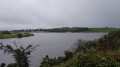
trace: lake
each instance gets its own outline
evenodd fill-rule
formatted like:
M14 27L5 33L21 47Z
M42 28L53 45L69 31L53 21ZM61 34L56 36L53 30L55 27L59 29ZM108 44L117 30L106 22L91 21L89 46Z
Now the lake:
M19 42L18 45L24 44L22 45L26 46L30 44L35 45L41 45L35 49L37 49L37 50L33 52L31 56L32 56L30 60L31 60L31 67L39 67L40 63L43 60L41 59L47 55L49 55L49 57L54 58L52 57L64 56L64 51L70 49L75 43L78 39L88 40L92 40L97 39L101 37L106 34L108 33L34 33L33 32L34 36L21 38L16 38L4 39L0 39L0 43L1 42L4 44L9 44L13 46L14 46L13 42L16 41L14 42ZM14 60L11 55L3 54L3 51L0 51L0 63L4 63L2 62L9 64L9 63L13 63L14 61Z

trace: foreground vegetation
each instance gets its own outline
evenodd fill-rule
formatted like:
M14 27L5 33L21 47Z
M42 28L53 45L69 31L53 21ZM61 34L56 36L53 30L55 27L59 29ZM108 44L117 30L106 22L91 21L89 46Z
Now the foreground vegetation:
M17 38L26 37L33 36L33 34L27 33L14 32L5 31L1 31L3 32L0 32L0 39L11 38Z
M21 46L16 45L19 43L14 42L15 47L11 47L13 46L6 44L8 45L5 45L1 43L0 44L0 50L4 50L4 53L11 54L14 59L15 59L15 63L8 64L7 67L29 67L30 65L30 60L28 59L32 56L30 56L33 51L37 49L35 48L39 46L39 45L34 46L30 45L29 44L26 48L21 45ZM4 63L3 62L0 66L0 67L4 67L7 65Z
M106 35L101 38L97 40L92 41L78 40L76 44L75 44L73 49L75 50L72 51L65 51L65 57L51 58L48 57L50 56L46 56L45 59L44 57L40 67L119 67L120 65L120 29L119 31L115 31L111 32L107 35Z

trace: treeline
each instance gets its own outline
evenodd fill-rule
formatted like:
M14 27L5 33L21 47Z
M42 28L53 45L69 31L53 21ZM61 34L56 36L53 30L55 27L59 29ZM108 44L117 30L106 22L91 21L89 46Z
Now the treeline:
M12 30L15 32L83 32L89 30L89 28L81 27L71 27L73 28L67 27L61 27L63 28L58 28L46 29L32 29L20 30Z
M30 29L16 30L12 30L12 32L111 32L112 31L120 29L118 28L111 28L107 27L101 28L94 28L80 27L61 27L63 28L58 28L44 29Z

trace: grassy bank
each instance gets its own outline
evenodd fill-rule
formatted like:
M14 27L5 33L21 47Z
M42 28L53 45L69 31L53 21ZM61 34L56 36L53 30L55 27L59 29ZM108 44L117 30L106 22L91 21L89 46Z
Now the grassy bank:
M27 33L22 33L18 32L20 33L15 32L11 32L5 31L4 32L0 32L0 39L13 38L17 38L26 37L33 36L33 34Z
M66 50L64 54L66 55L63 57L61 56L57 58L49 58L49 56L47 56L44 58L43 59L43 60L40 67L120 67L120 30L118 31L114 31L107 34L109 35L106 35L103 37L97 40L90 41L78 40L76 44L75 44L73 49L75 49L72 52L68 50L67 52Z
M84 32L109 32L116 31L120 30L119 28L90 28L86 31Z

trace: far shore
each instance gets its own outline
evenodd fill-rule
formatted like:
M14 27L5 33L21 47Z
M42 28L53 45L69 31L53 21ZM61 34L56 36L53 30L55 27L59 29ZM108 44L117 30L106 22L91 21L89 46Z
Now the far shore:
M15 32L3 31L4 32L0 32L0 39L4 39L13 38L19 38L32 36L34 35L30 33L25 33Z

